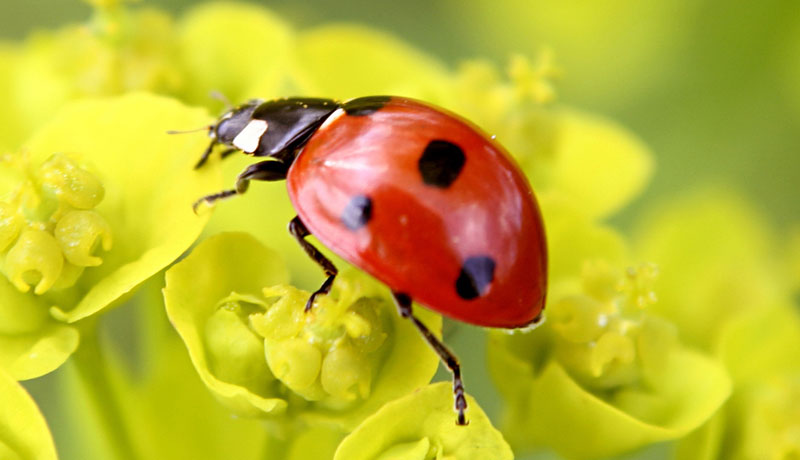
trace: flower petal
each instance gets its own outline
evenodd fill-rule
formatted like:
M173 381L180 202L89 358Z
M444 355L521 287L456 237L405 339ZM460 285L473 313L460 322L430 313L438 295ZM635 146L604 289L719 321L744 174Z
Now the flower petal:
M489 419L471 396L467 395L469 424L465 426L455 425L455 413L452 408L452 386L450 382L441 382L424 387L411 394L390 402L369 417L341 442L333 460L408 459L447 458L467 460L472 459L513 459L513 453L500 432L493 427Z
M641 258L658 262L661 275L654 285L660 299L652 309L678 326L685 340L702 347L712 347L717 341L717 335L726 322L743 312L775 304L781 295L781 277L771 256L774 238L756 209L735 193L721 189L695 190L654 209L642 219L636 232L638 242L636 251Z
M279 256L259 243L252 237L243 233L228 233L214 236L205 240L185 259L167 271L164 298L169 318L183 339L193 363L202 380L218 398L239 414L250 416L258 416L264 413L279 413L286 409L286 401L279 398L262 397L242 386L220 380L211 370L203 336L207 321L217 308L217 301L226 297L232 292L257 296L265 286L286 282L289 274Z
M47 313L46 305L42 303L41 298L21 293L4 278L0 278L0 342L0 368L4 368L18 381L37 377L46 374L59 367L77 348L79 341L79 334L74 327L55 322Z
M104 308L176 259L199 235L208 217L194 215L191 204L200 196L218 190L220 182L219 170L213 166L196 172L192 168L206 141L193 136L168 136L165 131L172 128L195 127L207 124L208 119L202 110L186 108L174 100L141 93L103 100L83 101L70 104L26 144L33 163L41 162L56 152L74 155L92 167L105 189L105 198L95 210L106 219L114 239L114 249L104 254L102 266L87 268L76 288L81 292L77 305L63 303L64 297L56 298L53 313L63 320L71 322L84 318Z
M200 103L208 102L210 91L218 91L234 102L241 102L248 98L276 96L280 81L285 74L293 37L290 27L281 19L260 6L245 3L225 2L204 3L192 9L184 16L179 24L182 62L188 77L188 96L190 100Z
M448 77L445 69L439 62L389 35L377 30L361 26L343 25L328 25L309 30L298 37L295 61L300 86L306 93L344 99L373 95L394 94L419 98L437 103L447 88Z
M609 216L620 209L641 192L649 180L654 168L652 155L647 147L628 130L609 120L574 110L563 110L557 114L557 139L554 144L553 169L550 173L551 181L546 187L546 191L562 195L590 216L601 218Z
M0 457L6 459L35 460L56 460L57 456L54 443L46 422L35 402L20 384L2 370L0 365Z
M508 412L504 421L504 432L512 445L520 449L548 447L569 458L597 458L615 455L655 442L680 438L701 425L713 415L731 392L731 383L723 368L717 363L702 355L685 349L675 352L664 366L665 379L649 389L629 389L611 394L607 400L584 389L555 361L546 362L540 372L534 372L529 363L514 355L502 341L503 337L495 336L489 350L490 371L499 385L502 380L514 380L498 386L508 402Z

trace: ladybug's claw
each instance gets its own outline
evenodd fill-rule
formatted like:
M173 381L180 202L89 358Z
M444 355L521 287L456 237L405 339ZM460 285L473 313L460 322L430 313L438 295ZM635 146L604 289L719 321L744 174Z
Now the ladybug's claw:
M193 211L197 214L199 206L204 203L207 205L211 205L218 200L226 198L231 196L237 194L237 190L233 189L229 189L231 190L226 190L213 194L205 196L201 198L193 203Z
M308 313L312 308L314 301L318 295L323 294L328 294L331 288L334 279L336 275L335 274L328 276L328 277L319 289L312 293L305 305L304 312Z

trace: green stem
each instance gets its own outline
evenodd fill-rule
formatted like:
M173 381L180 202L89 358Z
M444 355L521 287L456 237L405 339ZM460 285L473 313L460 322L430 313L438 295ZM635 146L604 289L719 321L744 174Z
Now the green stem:
M279 459L286 458L290 444L288 438L279 437L274 433L268 432L265 437L263 451L261 456L264 460Z
M88 405L87 412L94 416L94 420L101 435L109 448L109 452L116 460L133 460L135 457L131 441L126 430L120 408L112 387L112 384L107 372L107 363L101 349L100 342L96 325L96 321L89 320L81 330L81 344L72 359L74 365L76 380Z

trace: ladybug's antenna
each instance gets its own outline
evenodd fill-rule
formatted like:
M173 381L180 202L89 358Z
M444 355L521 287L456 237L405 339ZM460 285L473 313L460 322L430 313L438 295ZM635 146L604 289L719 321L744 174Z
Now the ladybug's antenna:
M209 94L211 98L215 99L221 102L226 106L226 110L230 110L233 108L233 104L230 101L225 95L220 92L216 90L212 90Z
M213 129L214 125L209 125L198 128L185 130L168 130L166 133L170 135L192 133L200 131L209 130Z

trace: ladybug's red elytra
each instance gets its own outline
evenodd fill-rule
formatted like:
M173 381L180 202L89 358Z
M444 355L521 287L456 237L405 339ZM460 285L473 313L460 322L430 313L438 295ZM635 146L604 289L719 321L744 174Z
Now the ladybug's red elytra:
M412 313L412 299L447 316L479 326L506 328L525 327L540 320L546 293L547 261L544 227L536 200L525 176L505 149L469 122L453 114L418 101L402 97L372 96L341 102L327 99L292 98L267 101L253 100L227 111L215 124L208 127L211 143L195 167L202 166L218 143L227 147L222 156L238 151L266 159L249 166L238 177L235 188L204 197L195 204L210 203L246 191L251 180L269 181L286 180L289 196L298 215L289 223L289 230L310 257L320 265L328 278L309 299L305 309L310 310L316 296L328 293L338 269L304 237L313 234L332 251L389 286L401 315L412 321L453 374L457 424L466 424L464 391L457 359Z

